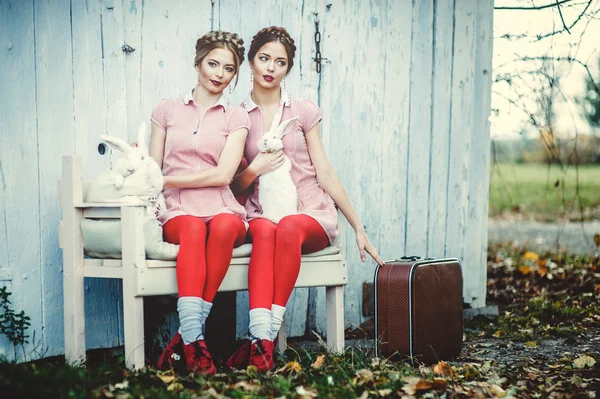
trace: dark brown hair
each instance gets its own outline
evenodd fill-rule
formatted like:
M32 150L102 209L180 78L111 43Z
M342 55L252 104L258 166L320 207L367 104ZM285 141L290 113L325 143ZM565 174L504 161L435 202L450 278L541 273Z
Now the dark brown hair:
M288 56L287 73L288 75L293 65L293 60L295 55L296 47L293 40L285 28L282 27L272 26L267 28L261 29L253 38L248 53L249 62L252 62L259 49L267 43L274 42L280 42L285 48Z
M195 47L196 51L194 62L194 66L198 66L203 60L209 52L216 48L225 48L229 50L233 53L235 64L236 81L235 84L237 86L239 75L239 66L244 60L245 49L243 45L243 41L237 34L223 31L211 31L206 34L197 40Z

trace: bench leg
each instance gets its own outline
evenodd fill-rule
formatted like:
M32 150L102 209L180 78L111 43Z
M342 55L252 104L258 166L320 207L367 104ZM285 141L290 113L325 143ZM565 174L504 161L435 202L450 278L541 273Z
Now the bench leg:
M344 307L343 286L334 286L332 287L326 287L326 296L327 332L327 347L329 351L336 353L341 353L344 349L345 345L344 328Z
M278 349L280 353L283 353L287 348L287 343L286 322L286 317L284 314L282 322L278 335Z
M75 365L81 365L85 363L86 357L85 326L84 297L84 280L81 260L74 256L65 255L64 270L64 327L65 349L65 359L68 364Z
M128 293L124 281L123 296L123 302L124 310L123 314L124 320L124 347L126 367L130 369L140 369L145 366L144 339L143 297L135 297L132 292Z
M144 209L140 207L126 207L121 209L122 215L122 239L123 257L122 261L123 273L123 291L125 354L126 366L131 369L140 369L144 367L145 360L144 355L144 331L143 298L137 295L137 273L144 270L145 264L145 252L143 230Z
M59 194L63 211L63 220L60 226L60 243L63 250L63 284L64 318L65 358L68 364L77 365L85 363L86 357L85 326L84 295L84 286L83 243L80 226L82 218L82 211L75 207L75 203L81 202L82 194L81 170L82 170L81 158L77 157L65 156L62 162L62 180Z

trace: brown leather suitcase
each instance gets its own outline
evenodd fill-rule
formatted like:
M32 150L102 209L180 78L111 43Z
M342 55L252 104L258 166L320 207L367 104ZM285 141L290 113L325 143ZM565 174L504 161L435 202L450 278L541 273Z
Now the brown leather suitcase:
M397 355L408 355L413 362L434 363L443 360L450 360L459 355L462 345L463 329L462 272L460 262L456 259L445 259L423 258L416 256L406 256L398 260L390 261L376 268L374 281L375 299L375 347L380 349L381 356L390 357Z

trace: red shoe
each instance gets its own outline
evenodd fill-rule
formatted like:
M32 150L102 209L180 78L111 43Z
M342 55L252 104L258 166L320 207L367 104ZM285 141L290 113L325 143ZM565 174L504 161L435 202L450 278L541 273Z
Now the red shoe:
M238 369L246 368L249 364L249 360L251 347L251 340L245 340L243 344L233 353L225 363L227 367L231 369L235 368Z
M171 368L175 366L176 361L180 359L181 354L183 353L183 341L181 336L178 331L172 339L160 356L157 362L157 367L159 370L163 370Z
M212 357L208 349L204 340L200 340L187 344L183 344L183 351L185 356L185 360L189 370L196 373L213 376L216 372L216 368L213 362Z
M256 366L259 372L265 372L271 370L274 366L273 351L274 353L274 344L272 341L259 339L252 343L251 345L249 361L249 365Z

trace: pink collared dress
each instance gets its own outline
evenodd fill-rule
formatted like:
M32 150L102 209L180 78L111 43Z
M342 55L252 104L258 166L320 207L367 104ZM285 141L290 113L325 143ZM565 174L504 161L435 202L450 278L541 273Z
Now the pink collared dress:
M228 135L233 132L242 128L250 129L250 119L246 111L241 107L229 105L223 97L202 116L190 92L186 96L174 99L163 99L153 110L151 120L166 132L166 136L163 163L163 175L168 176L189 174L217 166ZM228 185L217 187L187 188L174 188L164 190L166 210L159 219L162 224L177 216L188 215L199 217L208 222L216 215L222 213L230 213L241 217L247 229L246 213L244 207L238 203Z
M315 168L310 158L306 141L305 134L321 121L322 115L318 106L310 100L296 98L284 92L282 96L282 109L280 122L295 117L299 117L295 129L283 137L284 153L291 161L291 176L298 193L298 213L310 216L320 224L329 239L330 243L334 242L339 232L337 213L334 202L324 189L318 183ZM250 117L251 125L245 147L245 157L249 164L258 154L257 142L263 136L263 114L261 110L252 100L250 95L243 105ZM249 220L262 217L262 210L258 200L259 184L259 178L253 184L253 190L246 203L247 216Z

